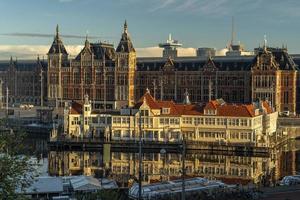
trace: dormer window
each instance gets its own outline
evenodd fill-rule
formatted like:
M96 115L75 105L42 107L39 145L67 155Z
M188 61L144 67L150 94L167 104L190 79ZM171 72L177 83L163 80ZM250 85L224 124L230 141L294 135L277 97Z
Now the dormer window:
M149 110L141 110L141 116L149 116Z
M205 110L204 114L207 115L216 115L216 110L212 109L205 109Z
M170 114L170 108L162 108L162 114Z
M255 116L259 115L260 114L259 109L255 109Z

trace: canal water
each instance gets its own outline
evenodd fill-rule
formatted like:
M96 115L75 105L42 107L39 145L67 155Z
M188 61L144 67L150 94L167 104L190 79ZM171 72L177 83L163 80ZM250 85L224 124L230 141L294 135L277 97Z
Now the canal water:
M139 154L130 152L114 152L105 149L101 152L67 151L50 151L48 154L48 169L49 175L61 176L76 175L92 175L98 177L106 177L115 179L120 185L126 187L138 180L139 164ZM266 185L274 182L275 168L274 162L268 157L255 157L224 155L218 155L203 153L189 153L185 155L185 173L187 177L204 177L210 179L222 180L226 183L235 184L261 184ZM183 160L183 155L178 153L170 153L162 151L158 153L147 152L142 154L142 178L143 182L148 183L177 179L181 177L183 170L182 166Z

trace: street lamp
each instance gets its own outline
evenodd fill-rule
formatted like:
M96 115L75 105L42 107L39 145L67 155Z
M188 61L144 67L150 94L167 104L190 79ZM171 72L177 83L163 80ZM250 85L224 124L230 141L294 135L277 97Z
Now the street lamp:
M182 135L182 144L180 145L180 149L182 156L182 167L181 171L182 177L182 187L181 200L185 200L185 177L186 173L185 164L186 148L185 139L185 135L181 133Z
M139 139L139 174L138 181L139 179L138 185L139 183L138 199L141 200L142 198L142 124L141 126L142 120L141 111L139 110ZM144 112L143 112L144 114L146 113ZM144 118L143 120L145 120Z
M167 153L165 149L163 147L160 151L160 154L163 155L163 169L161 171L162 175L166 175L167 173L165 168L166 158L166 153ZM164 179L163 179L161 180L166 180Z

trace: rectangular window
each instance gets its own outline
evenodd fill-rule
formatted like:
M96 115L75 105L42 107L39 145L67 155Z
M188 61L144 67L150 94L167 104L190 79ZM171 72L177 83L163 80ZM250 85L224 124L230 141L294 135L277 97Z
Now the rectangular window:
M160 124L163 125L164 123L164 118L160 118Z
M74 75L74 84L80 84L81 82L80 77L80 73L79 72L75 72Z
M114 133L114 137L121 137L121 131L119 130L115 130Z

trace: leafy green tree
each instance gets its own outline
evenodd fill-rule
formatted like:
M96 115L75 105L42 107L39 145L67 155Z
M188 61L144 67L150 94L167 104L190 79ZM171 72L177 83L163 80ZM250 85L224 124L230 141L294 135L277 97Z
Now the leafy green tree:
M8 126L5 120L1 120L0 123L0 199L8 199L6 200L15 199L24 199L24 196L21 195L22 191L31 184L34 178L37 174L36 172L37 166L36 162L32 161L29 156L24 154L24 139L26 134L19 128L13 129Z

